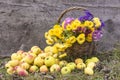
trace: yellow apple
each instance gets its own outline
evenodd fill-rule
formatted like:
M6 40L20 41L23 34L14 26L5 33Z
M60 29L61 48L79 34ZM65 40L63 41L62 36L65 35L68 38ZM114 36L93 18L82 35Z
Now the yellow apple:
M42 50L37 46L33 46L31 49L32 52L37 55L41 53Z
M84 70L84 73L88 75L93 75L94 73L93 69L92 69L88 67L87 66Z
M44 59L43 59L40 57L36 57L34 60L34 65L36 65L40 67L41 66L44 64Z
M77 58L76 60L75 58L75 63L78 64L79 63L83 63L83 59L79 58Z
M20 64L20 67L26 70L29 69L30 65L28 63L24 62Z
M63 67L61 70L61 72L63 75L71 73L71 69L68 67Z
M17 54L21 54L20 55L25 51L21 50L19 50L18 49Z
M11 55L11 59L14 60L19 60L19 62L22 58L21 54L14 53Z
M49 55L45 53L42 53L37 56L40 57L43 59L44 59Z
M50 68L50 72L52 73L60 71L60 66L57 64L53 64Z
M29 64L33 63L34 59L34 56L30 54L28 54L23 58L23 62L29 63Z
M8 68L13 67L8 63L6 63L5 66L5 68Z
M63 60L59 62L60 67L62 67L66 66L68 62L64 60Z
M38 70L38 67L35 65L34 65L30 67L29 72L33 72L33 73Z
M49 71L46 65L42 65L40 68L40 72L44 72L47 73Z
M7 73L11 75L15 73L15 71L13 67L9 67L7 70Z
M94 62L89 62L87 65L87 67L89 67L93 69L96 65Z
M54 57L50 56L49 56L45 58L45 65L49 67L53 65L54 63L55 65L55 61L56 62Z
M78 63L76 67L78 69L82 69L86 67L87 66L83 63Z
M18 65L19 65L20 62L17 60L12 60L7 63L11 66L14 67Z
M16 69L17 74L20 76L27 76L28 74L28 72L24 69L19 66L17 66Z
M23 52L22 56L21 54L22 58L23 58L29 54L28 52Z

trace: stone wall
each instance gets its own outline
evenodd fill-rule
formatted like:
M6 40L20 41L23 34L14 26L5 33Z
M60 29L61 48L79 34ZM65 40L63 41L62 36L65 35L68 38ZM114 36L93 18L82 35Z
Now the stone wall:
M99 51L106 51L111 50L114 46L114 44L118 43L120 40L120 26L119 28L120 22L120 0L0 0L0 55L9 55L16 51L20 49L27 50L29 50L31 46L36 45L40 46L42 49L46 46L44 36L44 32L51 28L53 26L61 12L62 11L67 8L74 6L80 6L85 7L89 10L96 16L100 17L104 22L105 20L106 26L104 32L104 36L100 42L99 43ZM66 17L71 15L72 16L77 17L82 13L79 11L73 11L64 16L63 19Z

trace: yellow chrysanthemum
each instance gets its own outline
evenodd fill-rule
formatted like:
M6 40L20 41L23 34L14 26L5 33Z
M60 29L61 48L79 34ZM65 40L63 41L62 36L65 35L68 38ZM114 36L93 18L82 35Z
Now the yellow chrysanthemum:
M64 44L56 43L54 45L58 50L59 51L63 51L67 48L66 47Z
M81 34L77 37L77 41L79 44L83 44L85 41L85 34L81 33L83 34Z
M76 42L76 37L74 36L72 36L66 40L66 43L72 43L72 44Z
M95 27L98 28L101 26L101 23L99 18L95 17L93 19L94 24L95 22Z
M88 34L86 38L86 39L88 42L92 42L92 34Z
M72 44L70 43L66 43L68 42L64 43L64 44L66 47L67 48L72 46Z
M63 30L58 28L54 28L54 35L58 37L59 38L61 38L61 33L62 35Z
M59 25L53 25L55 26L52 28L56 29L54 28L58 28L62 29L63 28Z
M48 33L50 36L54 35L54 29L50 29L48 32Z
M45 32L45 38L47 39L49 35L48 32Z
M51 45L55 42L52 40L46 40L46 43L49 45Z
M72 29L72 30L76 30L79 26L80 28L81 22L77 19L75 20L71 23Z
M67 56L67 53L64 53L60 55L59 58L63 58Z
M95 24L91 21L85 21L84 23L84 27L85 26L89 28L92 28L94 25Z
M66 30L71 30L72 28L70 24L69 23L66 27Z

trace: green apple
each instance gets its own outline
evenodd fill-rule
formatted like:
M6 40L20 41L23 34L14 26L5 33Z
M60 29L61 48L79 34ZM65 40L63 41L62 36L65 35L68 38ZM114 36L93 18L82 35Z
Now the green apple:
M34 60L34 65L36 65L40 67L44 64L44 59L43 59L40 57L36 57Z
M78 69L82 69L86 67L87 66L83 63L78 63L76 67Z
M57 64L55 64L50 67L50 72L52 73L60 71L60 66Z
M62 67L66 66L68 62L64 60L60 61L59 62L60 67Z
M84 70L84 73L88 75L93 75L94 73L93 69L92 69L88 67L87 66Z
M45 58L45 65L49 67L53 65L53 63L54 65L56 61L54 57L50 56L49 56Z
M63 75L71 73L71 69L68 67L63 67L61 70L61 72Z
M40 68L40 72L45 72L45 73L49 71L46 65L42 65Z
M74 70L76 66L77 65L73 62L71 62L66 65L66 66L70 68L72 70Z
M33 72L33 73L38 70L38 67L35 65L34 65L30 67L29 72Z
M100 61L99 60L97 57L92 57L91 60L96 63Z

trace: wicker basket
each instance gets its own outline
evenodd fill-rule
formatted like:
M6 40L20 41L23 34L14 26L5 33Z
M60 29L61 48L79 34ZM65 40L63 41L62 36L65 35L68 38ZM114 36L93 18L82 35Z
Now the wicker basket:
M93 42L88 42L86 41L85 43L81 45L77 43L77 42L72 45L73 46L68 48L67 47L66 52L69 57L76 58L83 56L88 56L92 54L93 54L93 53L95 50L95 42L91 41ZM87 10L85 8L81 7L71 7L67 9L66 9L62 12L58 18L57 23L60 24L61 20L66 13L73 10L78 10L82 11Z

